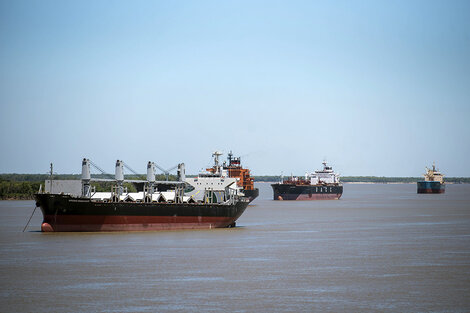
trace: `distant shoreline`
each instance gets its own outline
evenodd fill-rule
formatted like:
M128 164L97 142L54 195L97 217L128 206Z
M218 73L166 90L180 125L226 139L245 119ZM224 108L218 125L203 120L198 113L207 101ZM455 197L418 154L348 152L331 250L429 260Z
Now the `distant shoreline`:
M40 174L0 174L0 200L33 200L33 194L37 192L46 179L50 179L50 175ZM415 183L424 179L420 177L387 177L365 176L344 176L339 178L343 184L417 184ZM275 183L279 182L280 176L253 176L255 183ZM445 177L446 184L466 184L470 183L470 177ZM53 175L53 180L80 180L82 175L74 174ZM142 179L142 177L126 175L125 179ZM109 188L109 187L96 182L97 189ZM175 175L170 175L168 180L172 181L176 180ZM164 180L167 178L160 174L157 180ZM112 178L98 175L94 178ZM135 187L131 183L127 183L131 189ZM186 175L189 177L193 175Z
M344 183L358 182L385 183L398 182L411 183L423 180L423 176L415 177L410 176L405 177L381 176L340 176L340 180ZM35 182L44 183L44 180L50 179L50 176L46 174L29 174L5 173L0 175L0 182L6 181L9 182ZM254 175L253 177L255 181L274 182L278 182L281 176L279 175ZM81 180L81 174L55 174L53 177L54 180ZM449 177L445 176L446 183L470 183L470 177ZM139 175L125 175L125 179L145 179L146 174L141 174ZM95 178L113 178L113 175L106 175L101 174L92 176ZM166 178L164 174L160 174L155 177L159 180L165 180ZM176 180L176 175L169 175L169 180ZM194 177L198 175L187 174L186 177ZM297 177L303 177L303 175L293 175ZM291 175L286 175L283 177L288 177Z
M343 184L415 184L418 182L340 182ZM256 181L255 179L255 183L261 183L272 184L280 182L278 181ZM454 183L456 182L445 182L445 184L452 185L465 184L469 184L470 182Z
M425 179L421 177L389 177L367 176L341 176L340 181L345 184L350 183L362 184L373 183L389 183L387 184L396 183L416 183ZM446 177L444 181L448 184L470 183L470 177ZM279 182L281 176L254 176L255 182Z

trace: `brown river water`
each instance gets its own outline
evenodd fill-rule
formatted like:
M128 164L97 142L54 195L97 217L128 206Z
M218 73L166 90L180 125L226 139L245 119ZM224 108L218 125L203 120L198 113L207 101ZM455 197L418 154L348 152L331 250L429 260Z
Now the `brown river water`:
M417 195L415 184L345 184L342 200L318 201L273 201L269 183L259 183L260 197L253 202L237 222L237 228L188 231L97 233L40 233L42 214L38 209L26 231L22 231L34 208L34 201L0 201L0 312L294 312L470 312L470 185L447 185L445 194Z

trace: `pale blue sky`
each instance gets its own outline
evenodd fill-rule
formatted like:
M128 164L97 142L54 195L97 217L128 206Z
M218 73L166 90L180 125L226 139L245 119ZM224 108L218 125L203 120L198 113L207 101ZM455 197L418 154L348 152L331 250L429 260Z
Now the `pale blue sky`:
M470 1L45 1L0 1L0 75L1 135L0 173L45 173L51 161L58 173L79 173L82 158L87 156L109 172L113 172L116 158L122 159L137 171L144 172L149 159L167 168L185 161L188 173L194 174L211 162L211 154L215 149L244 156L242 161L256 175L287 173L299 174L319 168L324 157L343 175L418 176L434 161L447 176L470 176Z

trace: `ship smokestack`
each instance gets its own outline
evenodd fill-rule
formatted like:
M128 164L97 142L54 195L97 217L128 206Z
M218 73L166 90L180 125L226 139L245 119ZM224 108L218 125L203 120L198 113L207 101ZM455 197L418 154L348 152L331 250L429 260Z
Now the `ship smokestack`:
M185 165L184 163L180 163L179 165L178 163L177 177L178 181L185 181Z

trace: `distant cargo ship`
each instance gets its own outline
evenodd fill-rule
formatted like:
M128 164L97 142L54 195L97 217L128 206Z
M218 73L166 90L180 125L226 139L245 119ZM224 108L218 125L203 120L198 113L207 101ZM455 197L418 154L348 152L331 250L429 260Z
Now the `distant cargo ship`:
M425 179L424 181L417 181L417 193L423 193L427 194L434 193L445 193L445 188L444 175L439 172L436 168L434 162L432 169L426 168L426 173L423 175Z
M299 177L291 177L278 183L272 185L274 195L273 196L274 200L339 200L343 192L343 187L339 179L339 175L332 170L332 167L328 166L326 162L323 162L323 169L305 175L305 178Z

